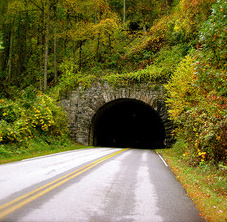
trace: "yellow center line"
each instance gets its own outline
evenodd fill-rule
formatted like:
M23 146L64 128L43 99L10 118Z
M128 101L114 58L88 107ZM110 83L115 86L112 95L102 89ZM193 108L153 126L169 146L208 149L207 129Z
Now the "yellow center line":
M104 161L128 149L128 148L121 150L108 155L97 160L79 169L60 178L32 191L7 203L0 206L0 211L4 211L0 214L0 220L16 210L22 207L36 199L40 197L54 189L62 185L72 179L83 173Z
M108 157L114 155L112 154L110 154L97 160L85 166L70 173L62 177L57 179L57 180L51 182L32 191L26 194L11 201L7 203L0 206L0 210L1 210L17 202L18 202L23 199L28 198L26 197L30 196L39 191L46 188L46 187L50 186L55 183L68 177L73 174L74 174L79 171L80 171L85 168L86 168L91 165L92 165L97 162L98 162L103 159L106 159ZM115 155L115 153L113 154Z

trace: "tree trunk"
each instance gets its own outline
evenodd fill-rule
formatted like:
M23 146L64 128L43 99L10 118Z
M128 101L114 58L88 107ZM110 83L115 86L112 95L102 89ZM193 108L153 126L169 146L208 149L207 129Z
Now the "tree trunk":
M26 13L25 28L25 48L24 52L25 50L24 60L27 61L27 57L28 53L27 51L28 47L27 48L28 42L28 33L29 21L28 8L28 4L26 0L25 3Z
M144 13L142 13L143 27L143 31L145 34L147 30L146 30L145 17Z
M126 2L125 1L127 0L123 0L123 30L125 30L126 16Z
M48 11L47 16L46 26L45 41L45 50L44 65L44 93L47 89L47 77L48 61L48 56L49 40L49 26L50 16Z
M57 39L56 34L57 30L56 32L57 28L57 8L58 7L54 6L54 82L56 86L57 82L57 78L58 80L57 71Z
M168 0L165 0L166 6L166 11L167 15L169 15L168 8Z
M10 41L9 52L8 67L8 82L10 85L11 79L12 75L11 77L12 72L11 74L12 66L12 51L13 45L12 47L13 43L13 32L11 29L10 37Z
M43 91L43 69L44 59L43 61L44 57L44 46L45 42L44 31L44 9L40 10L42 11L40 18L41 22L41 24L38 29L38 32L41 33L42 33L42 35L38 35L37 48L39 48L40 52L39 50L39 90L42 91Z

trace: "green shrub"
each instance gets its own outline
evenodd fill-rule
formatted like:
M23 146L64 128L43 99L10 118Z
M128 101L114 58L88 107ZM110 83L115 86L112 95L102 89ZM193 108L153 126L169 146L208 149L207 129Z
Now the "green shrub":
M197 61L197 65L196 70L198 74L199 78L199 83L207 90L216 90L220 95L227 96L227 74L226 70L227 66L227 59L226 61L227 53L227 33L226 29L227 25L227 17L226 19L227 11L227 2L224 0L220 0L215 3L212 8L212 13L208 20L204 23L201 29L200 34L200 41L201 47L195 58Z
M0 145L0 156L6 157L10 157L12 155L12 151L5 149L4 145Z
M166 102L169 107L170 116L177 126L175 131L177 138L184 140L187 145L186 150L184 145L184 155L188 155L194 164L202 163L205 161L217 162L226 161L226 155L227 139L226 135L227 125L227 112L226 107L227 99L219 95L216 90L209 91L200 84L198 80L199 76L196 72L196 64L192 56L187 56L185 60L183 60L172 76L170 81L165 86L167 90L167 98Z
M0 115L1 119L0 124L0 144L17 143L21 143L26 142L33 138L44 137L51 142L55 140L47 138L58 137L58 140L66 138L68 134L68 130L66 118L66 114L58 105L56 101L47 95L40 93L35 94L30 90L26 90L20 100L14 101L4 99L0 100Z

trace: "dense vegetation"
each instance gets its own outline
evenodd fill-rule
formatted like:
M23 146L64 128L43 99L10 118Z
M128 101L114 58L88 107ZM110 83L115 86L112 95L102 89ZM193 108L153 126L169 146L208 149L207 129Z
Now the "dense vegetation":
M226 161L227 133L227 78L226 68L227 48L227 2L223 0L112 0L15 0L5 0L0 2L0 97L0 155L8 155L21 149L26 149L31 141L42 141L49 144L66 141L68 133L67 129L66 116L57 104L60 93L79 85L87 87L98 78L115 85L122 85L130 83L151 82L165 84L170 115L176 127L173 133L175 137L181 144L180 154L194 165L210 162L224 166Z

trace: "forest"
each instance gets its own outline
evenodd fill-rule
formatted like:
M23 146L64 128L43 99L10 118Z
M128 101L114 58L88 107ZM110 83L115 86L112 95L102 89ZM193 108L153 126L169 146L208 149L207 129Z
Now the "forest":
M226 165L227 143L227 14L227 0L222 0L82 0L0 0L0 155L6 156L15 153L26 152L30 144L35 142L51 144L55 143L62 144L68 140L66 113L57 105L61 94L75 87L88 87L99 78L113 85L145 83L164 84L166 91L166 100L169 110L169 115L175 126L173 136L179 145L179 153L193 165L204 164L208 162Z

